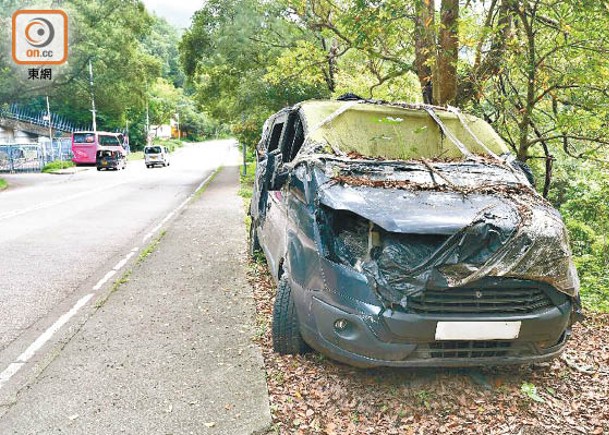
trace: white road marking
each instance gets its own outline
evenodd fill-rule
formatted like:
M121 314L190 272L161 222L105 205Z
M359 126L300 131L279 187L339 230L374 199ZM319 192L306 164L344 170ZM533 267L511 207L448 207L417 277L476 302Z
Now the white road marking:
M110 278L116 274L116 270L111 270L102 278L101 278L93 288L94 291L96 291L100 289Z
M0 374L0 389L1 389L3 385L15 375L21 368L24 364L25 363L12 363L1 373Z
M94 295L93 293L89 293L81 298L69 311L64 314L52 325L37 338L22 354L18 356L17 360L9 365L0 375L0 389L24 366L27 361L31 359L39 349L78 312Z
M0 373L0 389L34 356L36 352L42 348L52 337L57 332L94 296L94 293L89 293L81 298L69 311L64 314L29 346L17 359L17 361L10 363L6 369ZM40 204L36 206L21 210L0 215L0 220L20 215L32 211L66 202L91 193L115 187L118 184L88 191L83 193L70 196L63 199ZM218 168L215 168L208 177L199 184L193 193L189 195L186 199L165 217L151 232L147 233L143 240L144 242L151 237L168 221L191 200L195 195L210 179L217 172ZM140 248L135 246L126 257L121 260L101 279L97 283L93 288L94 292L98 290L123 267L127 262Z
M29 346L17 359L17 362L25 363L63 326L95 295L93 293L89 293L81 298L69 311L64 314Z
M205 178L189 196L173 210L164 218L149 232L143 237L143 243L146 243L149 239L153 237L156 232L160 230L163 225L167 222L184 207L191 201L197 192L210 180L213 175L217 172L218 168L215 168L209 176Z
M124 258L116 264L113 268L114 271L117 271L121 269L135 253L136 252L132 251Z
M94 296L94 293L89 293L78 301L68 312L64 314L50 327L42 334L18 357L16 362L11 363L4 371L0 373L0 388L13 377L32 356L60 329ZM98 290L123 267L128 261L139 249L139 247L135 247L121 260L102 278L101 278L93 288L94 291Z

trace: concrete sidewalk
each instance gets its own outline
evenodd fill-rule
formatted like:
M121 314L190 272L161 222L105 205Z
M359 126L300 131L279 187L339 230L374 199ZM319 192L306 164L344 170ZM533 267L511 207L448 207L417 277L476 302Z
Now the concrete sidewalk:
M135 266L131 275L106 301L97 301L100 307L32 385L20 392L16 402L0 420L0 434L248 434L265 431L271 421L262 358L258 349L251 341L255 313L251 290L245 278L246 252L242 199L238 195L238 167L227 167L220 172L201 196L186 207L172 223L152 254Z

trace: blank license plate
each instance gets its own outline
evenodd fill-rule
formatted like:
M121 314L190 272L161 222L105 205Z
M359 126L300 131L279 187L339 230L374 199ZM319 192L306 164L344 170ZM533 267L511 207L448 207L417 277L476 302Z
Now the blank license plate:
M488 340L511 339L518 338L521 325L521 321L507 322L445 322L441 321L437 323L435 338L437 340Z

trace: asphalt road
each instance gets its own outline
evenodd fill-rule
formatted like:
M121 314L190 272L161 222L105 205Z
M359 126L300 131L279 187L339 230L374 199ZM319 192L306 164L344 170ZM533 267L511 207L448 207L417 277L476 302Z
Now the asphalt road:
M124 171L97 171L93 168L67 175L33 174L2 175L12 187L0 193L0 373L43 331L55 322L79 296L91 291L91 287L119 260L136 247L142 249L159 229L158 225L193 193L196 188L226 157L232 141L215 141L187 146L173 153L170 167L147 169L142 161L131 161Z

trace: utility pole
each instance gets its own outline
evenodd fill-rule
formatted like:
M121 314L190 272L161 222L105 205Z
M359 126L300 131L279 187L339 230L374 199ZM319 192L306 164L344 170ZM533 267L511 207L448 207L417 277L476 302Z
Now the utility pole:
M97 137L96 112L94 94L94 90L93 71L91 59L89 59L89 66L90 84L92 107L91 113L92 111L92 121L93 131L95 134L96 139Z
M46 98L47 110L47 114L49 125L49 137L51 148L51 152L53 152L53 145L52 141L53 136L52 129L52 121L50 109L49 97L47 94ZM62 150L61 146L62 144L60 139L59 141L58 156L59 160L62 160Z
M49 126L49 138L51 146L51 151L52 149L52 134L51 117L49 101L49 98L47 94L46 98L47 110L47 115ZM43 160L45 165L46 163L46 157L47 155L46 150L44 145L43 148Z
M177 115L178 133L178 140L181 140L181 134L180 119L180 115L179 111L175 114Z
M145 133L146 137L146 145L150 145L149 141L150 139L149 130L150 132L150 127L149 108L148 87L147 79L146 78L145 84L145 88L146 96L145 94L146 106L146 122L145 129L146 129Z
M126 126L125 135L123 142L123 144L130 148L127 151L129 153L131 152L130 147L129 130L129 121L127 118L126 122Z

